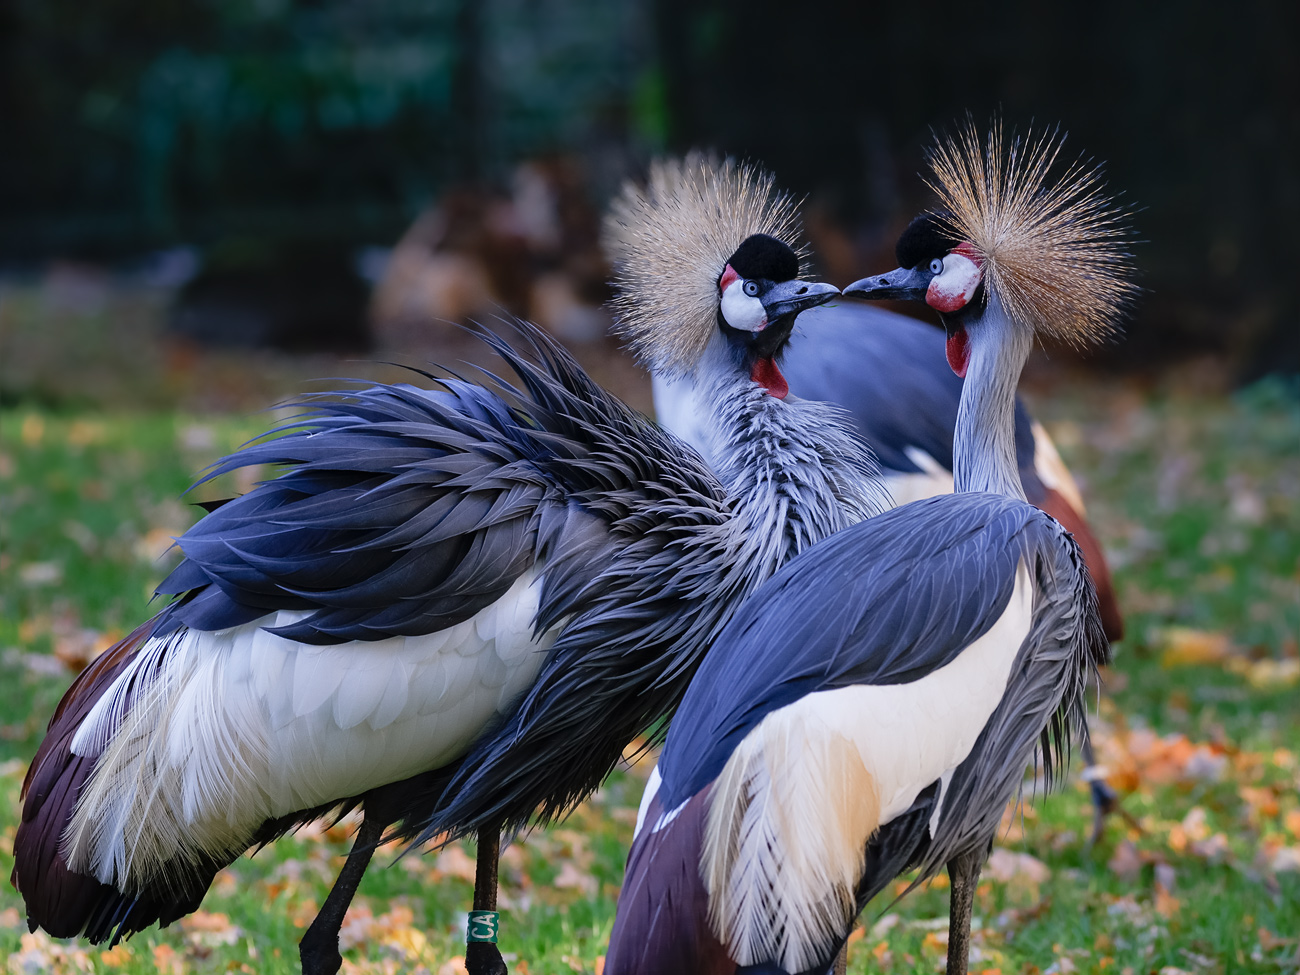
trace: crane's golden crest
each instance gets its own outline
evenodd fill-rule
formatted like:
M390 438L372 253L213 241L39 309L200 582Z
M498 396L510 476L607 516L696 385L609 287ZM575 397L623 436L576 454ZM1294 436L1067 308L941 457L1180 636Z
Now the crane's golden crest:
M1008 315L1047 336L1078 346L1096 343L1116 331L1125 310L1139 289L1133 283L1127 214L1106 194L1099 170L1084 160L1069 162L1059 176L1052 175L1062 151L1063 138L1057 131L1004 141L1001 123L994 121L984 141L970 120L954 137L940 140L929 156L933 178L926 181L940 197L943 219L957 237L969 242L983 262L985 282L999 297Z
M616 330L647 367L670 378L694 369L717 326L718 282L729 258L746 238L762 232L783 241L802 257L802 250L795 239L799 225L796 200L775 188L774 176L754 166L729 159L722 161L696 151L683 159L662 159L652 164L644 188L629 182L612 204L604 222L602 242L614 268Z

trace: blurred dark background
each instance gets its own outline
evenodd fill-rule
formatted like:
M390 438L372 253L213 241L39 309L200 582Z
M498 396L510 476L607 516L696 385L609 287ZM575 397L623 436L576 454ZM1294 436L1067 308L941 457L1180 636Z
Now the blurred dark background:
M439 334L431 319L469 319L502 310L531 316L574 342L603 341L604 270L596 243L600 210L610 194L654 154L701 146L760 160L807 200L806 221L822 271L838 284L892 261L892 239L927 197L917 175L933 129L1000 112L1010 126L1062 124L1073 149L1106 161L1110 181L1135 210L1144 297L1125 339L1093 360L1105 368L1158 369L1193 358L1215 362L1229 385L1275 371L1300 373L1292 239L1300 222L1300 76L1293 3L826 4L692 0L239 0L180 4L158 0L5 0L0 22L0 396L43 395L39 375L39 308L73 308L83 319L81 336L44 355L96 348L92 330L129 344L159 321L174 343L165 361L181 369L188 345L269 346L292 350L408 348ZM122 291L152 295L122 309Z

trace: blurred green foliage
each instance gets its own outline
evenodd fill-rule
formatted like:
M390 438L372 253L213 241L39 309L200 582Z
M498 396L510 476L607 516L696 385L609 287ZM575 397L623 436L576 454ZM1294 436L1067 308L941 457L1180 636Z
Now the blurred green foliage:
M427 0L244 0L175 4L144 0L115 0L94 4L15 0L0 17L0 114L11 150L0 154L0 252L20 257L53 250L114 251L181 240L207 240L229 231L323 235L348 240L391 237L442 186L451 180L500 177L517 158L626 140L628 120L643 114L652 128L664 128L645 92L639 7L591 0ZM634 114L629 107L634 91L648 107Z

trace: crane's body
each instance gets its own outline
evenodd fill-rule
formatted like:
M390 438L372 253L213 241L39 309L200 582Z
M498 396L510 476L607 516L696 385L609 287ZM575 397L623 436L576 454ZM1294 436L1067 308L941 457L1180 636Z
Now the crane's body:
M986 848L1043 732L1059 710L1078 720L1083 702L1082 679L1105 646L1101 634L1078 626L1076 602L1090 597L1086 575L1059 524L1030 506L983 493L938 497L889 511L830 538L788 564L739 612L704 662L677 716L643 807L606 968L613 975L735 972L738 965L774 964L787 973L827 970L863 906L904 870L920 865L931 873L966 849Z
M649 312L638 322L652 362L658 353L716 391L714 422L726 428L758 430L794 450L755 454L751 437L720 482L693 452L595 385L562 348L529 330L531 356L488 338L520 380L518 387L443 379L435 387L377 386L305 398L300 417L217 465L212 474L266 464L283 473L211 511L177 542L186 558L158 590L177 600L89 667L65 696L28 773L13 876L33 923L56 935L111 940L195 910L217 870L249 848L339 806L361 805L366 817L349 863L301 947L305 971L336 972L338 925L382 830L401 818L413 831L423 825L472 747L497 749L533 778L486 783L485 792L513 816L564 808L597 786L629 741L672 711L707 646L739 603L786 559L824 536L879 511L881 493L863 446L824 406L782 402L774 363L797 314L838 292L800 279L794 251L765 231L788 232L789 207L761 173L696 160L671 204L712 215L709 240L678 267L699 312L682 320Z
M1056 147L1050 138L1004 157L996 129L985 154L973 132L935 151L934 166L944 212L917 218L898 242L900 270L857 282L845 294L923 299L945 316L948 363L966 380L957 417L953 467L957 493L907 504L851 528L799 555L755 593L720 636L682 704L644 802L605 967L610 975L826 972L865 903L910 866L926 877L946 865L952 880L948 975L965 972L973 889L1003 813L1036 755L1050 782L1084 728L1084 685L1109 651L1082 552L1059 523L1025 502L1015 454L1015 386L1037 331L1083 342L1110 327L1131 290L1111 211L1088 175L1074 166L1057 186L1044 184Z

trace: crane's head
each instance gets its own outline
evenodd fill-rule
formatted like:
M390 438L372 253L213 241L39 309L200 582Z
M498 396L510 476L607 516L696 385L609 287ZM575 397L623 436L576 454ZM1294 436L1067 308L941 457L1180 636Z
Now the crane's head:
M875 299L920 299L940 313L949 336L949 362L960 375L965 373L966 329L991 327L985 317L1029 328L1036 334L1079 347L1093 344L1113 334L1138 288L1132 283L1126 216L1103 191L1099 169L1082 159L1056 167L1064 138L1057 132L1015 139L1005 148L1000 123L995 122L984 140L970 122L955 138L940 140L929 154L933 177L927 181L940 198L940 207L913 220L897 242L898 270L853 282L843 293ZM984 314L993 299L1004 314L990 317Z
M773 360L787 342L797 315L840 294L833 285L801 280L795 201L775 190L773 177L753 167L693 154L684 159L655 162L645 187L626 186L605 220L604 244L615 268L617 329L648 369L670 379L692 373L715 338L725 344L731 360L776 395L783 396L786 389Z
M780 351L789 337L795 318L801 311L824 303L841 292L834 285L800 280L798 257L790 246L770 235L759 233L747 237L727 260L716 284L717 298L716 325L744 360L770 359Z

